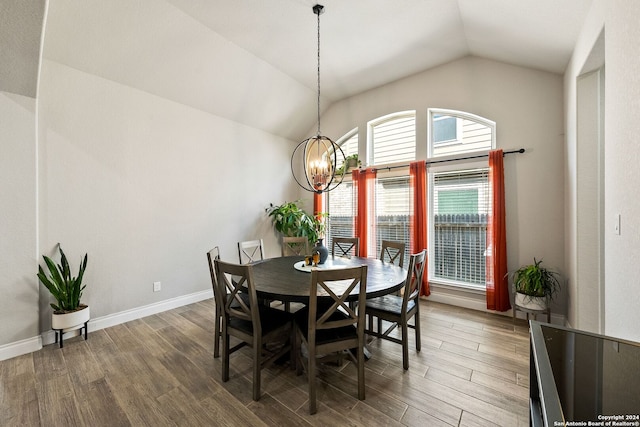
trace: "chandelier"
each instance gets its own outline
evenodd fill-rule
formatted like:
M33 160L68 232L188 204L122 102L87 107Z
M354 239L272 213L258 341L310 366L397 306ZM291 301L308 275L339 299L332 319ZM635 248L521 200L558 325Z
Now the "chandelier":
M328 137L321 135L320 128L320 16L324 11L324 6L318 4L313 7L313 13L317 15L317 120L318 126L316 135L301 142L295 148L291 158L291 166L293 177L300 187L310 192L321 193L333 190L343 181L345 168L339 168L340 172L336 172L339 165L345 163L345 156L340 146ZM295 174L300 161L302 159L303 173L302 177Z

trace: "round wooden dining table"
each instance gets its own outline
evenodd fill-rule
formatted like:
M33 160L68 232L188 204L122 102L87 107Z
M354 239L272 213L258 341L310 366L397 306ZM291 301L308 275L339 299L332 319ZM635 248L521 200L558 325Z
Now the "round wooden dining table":
M253 275L257 296L269 300L278 300L286 302L298 302L306 304L309 298L310 268L303 268L304 256L286 256L288 257L271 258L253 263ZM334 268L355 267L367 264L367 275L366 294L368 299L388 294L399 290L404 284L406 277L406 270L390 263L386 263L374 258L355 257L347 258L330 256L324 265L321 265L317 268ZM347 300L356 300L358 291L357 286Z

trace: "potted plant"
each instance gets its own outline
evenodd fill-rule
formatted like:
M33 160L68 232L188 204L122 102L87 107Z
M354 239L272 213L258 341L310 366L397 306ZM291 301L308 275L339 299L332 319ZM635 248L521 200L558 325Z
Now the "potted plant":
M358 158L358 154L353 154L345 157L344 163L340 167L336 169L336 174L341 175L349 172L350 169L361 166L361 162Z
M315 244L318 240L319 234L324 231L324 225L319 219L307 213L297 205L301 202L300 201L286 202L278 206L271 204L267 211L268 215L272 218L274 228L285 236L293 236L297 237L304 236L308 238L311 245Z
M541 266L542 260L539 261L534 258L534 263L520 267L519 269L512 273L513 279L513 285L515 293L515 304L521 307L536 310L545 310L548 306L549 301L552 300L560 288L560 284L558 278L558 273Z
M42 284L47 288L57 302L50 304L53 309L52 320L52 327L56 332L56 341L60 332L60 345L62 348L62 334L67 331L77 329L84 325L86 338L86 324L90 318L89 307L81 302L82 293L86 286L82 284L84 274L87 264L87 255L86 253L80 264L78 275L73 278L67 258L59 243L58 245L61 258L60 264L56 264L50 257L43 256L48 272L46 272L41 265L37 276Z

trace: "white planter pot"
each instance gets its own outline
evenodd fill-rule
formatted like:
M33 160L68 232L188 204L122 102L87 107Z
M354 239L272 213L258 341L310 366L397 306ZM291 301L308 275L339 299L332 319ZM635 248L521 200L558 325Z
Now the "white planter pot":
M89 308L87 305L85 308L72 312L68 313L56 314L52 314L52 329L57 330L69 331L83 326L90 318L90 313Z
M548 302L546 297L533 297L523 294L516 292L515 295L515 304L520 307L527 309L534 310L546 310L547 308Z

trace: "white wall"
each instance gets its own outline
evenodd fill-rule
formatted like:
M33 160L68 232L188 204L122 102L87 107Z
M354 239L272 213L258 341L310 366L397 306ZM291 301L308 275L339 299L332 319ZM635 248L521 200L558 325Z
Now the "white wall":
M594 0L591 10L581 33L572 59L565 74L566 126L567 130L566 147L568 155L566 185L568 205L573 207L567 218L567 228L575 229L576 216L575 211L575 154L580 148L576 132L576 81L592 48L603 28L605 32L605 129L604 133L605 203L604 213L605 293L604 332L608 335L640 341L640 331L637 327L640 322L640 296L637 279L640 275L640 245L637 240L640 233L640 201L639 192L640 174L637 138L640 128L638 117L640 113L640 80L637 75L640 68L640 29L637 24L640 18L640 3L622 0ZM567 256L571 263L571 269L575 270L575 259L577 251L575 234L567 234ZM576 322L580 315L576 298L571 300L569 306L569 322ZM621 235L613 233L613 220L616 213L621 215ZM581 295L580 282L571 287L576 296Z
M38 294L36 258L36 163L35 118L36 102L34 98L4 92L0 92L0 234L0 292L5 303L0 313L0 346L38 336Z
M563 100L562 77L555 74L533 70L475 57L467 57L344 100L332 105L322 118L323 133L336 139L359 125L359 141L366 141L366 122L395 111L416 110L418 121L417 137L419 157L426 157L426 124L427 108L434 107L467 111L497 122L497 147L505 149L526 148L526 153L505 157L505 167L508 250L508 267L511 271L523 264L532 263L534 257L543 259L546 266L556 269L564 275L563 225ZM565 313L563 291L553 308L554 313Z
M288 141L175 102L46 60L41 71L40 114L40 247L49 253L59 241L76 266L84 252L89 253L86 298L95 318L170 298L210 289L205 252L219 244L224 259L237 260L237 241L264 237L268 256L277 256L280 250L264 210L268 204L292 197L294 193L289 170L282 167L288 160L293 145ZM162 282L162 292L152 293L153 281Z
M270 204L294 199L299 195L288 167L293 141L192 105L53 60L29 57L40 69L37 99L0 91L0 236L0 291L9 303L0 315L0 359L38 349L42 335L50 330L50 296L34 276L42 254L57 256L56 243L61 242L76 272L80 258L86 252L89 256L84 301L91 306L92 319L108 317L149 305L207 293L211 288L205 252L218 244L225 259L236 261L238 240L264 238L268 257L280 255L279 241L264 210ZM55 32L55 28L69 28L70 22L55 22L59 27L47 28L43 55L46 59L47 40L64 49L67 59L82 53L82 39ZM266 64L231 45L230 58L245 58L234 65L262 71ZM314 93L276 70L266 72L287 87L296 88L296 95ZM263 109L260 116L265 122L278 121L289 105L277 110ZM237 82L220 82L242 94L248 92L239 73ZM206 75L203 83L189 82L198 90L205 90L211 75ZM162 282L162 292L152 293L153 281ZM111 66L130 68L132 63L113 63L117 58L111 57ZM21 18L22 8L15 15L2 16L2 21ZM35 27L22 30L42 34L42 21ZM57 20L68 20L70 15L53 13ZM253 102L245 96L235 103ZM301 123L290 123L284 133ZM226 60L218 55L212 62Z

